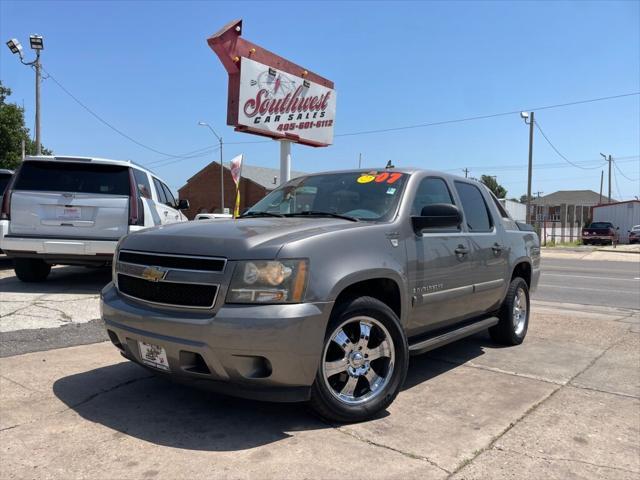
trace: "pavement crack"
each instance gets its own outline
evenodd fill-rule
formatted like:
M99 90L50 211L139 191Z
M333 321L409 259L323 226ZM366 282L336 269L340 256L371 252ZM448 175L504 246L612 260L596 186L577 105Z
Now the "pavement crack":
M608 465L599 464L583 460L559 457L539 455L533 455L529 453L508 449L501 447L496 447L496 450L519 455L524 456L531 459L549 461L547 462L559 461L584 464L595 467L615 470L627 473L638 474L638 471L626 469L625 468Z
M25 389L36 393L42 393L42 392L22 384L3 375L0 375L0 379L1 378L7 381Z
M447 474L451 474L451 472L427 457L398 449L390 446L375 442L359 435L355 432L340 428L339 426L331 423L319 417L318 417L320 421L344 435L348 436L368 445L391 451L411 459L424 461Z
M62 413L70 409L75 409L82 406L100 396L114 391L121 388L143 380L154 378L154 375L150 375L148 376L140 377L129 380L118 384L110 388L101 390L89 396L83 400L75 404L69 406L68 408L56 413Z
M67 408L54 412L50 415L58 415L66 412L70 410L74 410L81 406L82 406L102 395L143 380L154 378L154 374L149 376L139 377L117 384L110 388L101 390L91 395L79 402L72 405L68 405ZM0 429L0 432L16 428L35 423L42 420L42 417L36 417L29 421Z
M496 443L507 433L527 417L534 412L543 404L553 397L568 385L570 386L574 380L591 367L610 350L621 343L625 339L627 332L621 335L605 349L597 355L582 369L576 373L565 383L560 385L546 396L526 410L523 414L510 424L501 432L492 438L490 442L484 447L474 452L473 456L462 461L450 474L448 478L452 477L465 467L471 463L483 453L495 447Z

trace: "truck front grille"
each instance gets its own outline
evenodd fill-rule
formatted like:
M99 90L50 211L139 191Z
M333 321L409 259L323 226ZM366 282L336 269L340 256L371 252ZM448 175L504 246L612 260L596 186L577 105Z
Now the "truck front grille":
M121 251L119 255L119 261L139 265L151 265L155 266L179 269L196 270L219 272L223 271L226 263L226 259L220 258L194 257L188 256L159 254L130 251Z
M118 288L123 294L146 301L165 305L191 307L204 308L211 308L215 300L218 286L212 285L206 285L166 282L155 282L122 274L118 274Z
M121 293L133 299L165 306L210 309L214 307L221 282L224 278L226 258L178 255L126 250L120 250L116 261L117 287Z

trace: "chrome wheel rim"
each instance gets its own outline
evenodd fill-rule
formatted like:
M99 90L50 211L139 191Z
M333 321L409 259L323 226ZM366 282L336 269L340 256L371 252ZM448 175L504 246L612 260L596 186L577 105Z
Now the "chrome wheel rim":
M526 325L527 313L527 303L526 294L523 288L518 288L515 296L513 310L513 322L515 330L515 335L521 336L524 331Z
M323 380L330 393L339 401L348 405L358 405L369 401L381 394L391 379L394 369L395 352L393 340L387 329L380 321L368 316L356 316L342 323L332 333L323 350L323 359L321 367Z

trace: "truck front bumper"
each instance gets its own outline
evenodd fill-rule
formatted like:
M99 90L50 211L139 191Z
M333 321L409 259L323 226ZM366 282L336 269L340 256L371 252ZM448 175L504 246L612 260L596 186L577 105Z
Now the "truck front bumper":
M144 366L139 346L143 342L164 348L168 362L169 372L147 367L178 381L241 397L272 401L306 401L320 361L326 327L333 303L315 303L280 305L224 305L214 313L195 313L171 309L161 309L123 297L111 282L101 292L101 311L109 337L125 357Z

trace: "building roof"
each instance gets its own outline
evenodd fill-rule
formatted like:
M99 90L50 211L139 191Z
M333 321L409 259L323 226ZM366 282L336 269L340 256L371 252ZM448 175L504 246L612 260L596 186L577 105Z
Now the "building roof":
M606 201L607 198L605 194L601 198L599 193L589 190L567 190L565 191L558 191L532 200L532 204L537 205L554 206L558 206L562 204L575 205L583 205L588 206L597 205L602 201ZM617 200L612 199L612 203Z
M280 173L279 169L242 164L242 168L241 177L249 180L260 185L268 190L274 190L279 184L279 179ZM219 163L215 161L208 164L187 180L186 184L179 188L183 189L186 185L203 172L209 168ZM308 174L304 172L291 171L291 178L294 178ZM226 165L224 170L230 173L230 170ZM276 180L274 181L274 176Z
M279 179L280 173L279 169L249 165L243 165L242 168L241 176L250 180L264 187L269 190L275 189L279 184ZM305 172L291 171L291 178L295 178L306 174ZM274 176L276 180L274 181Z

